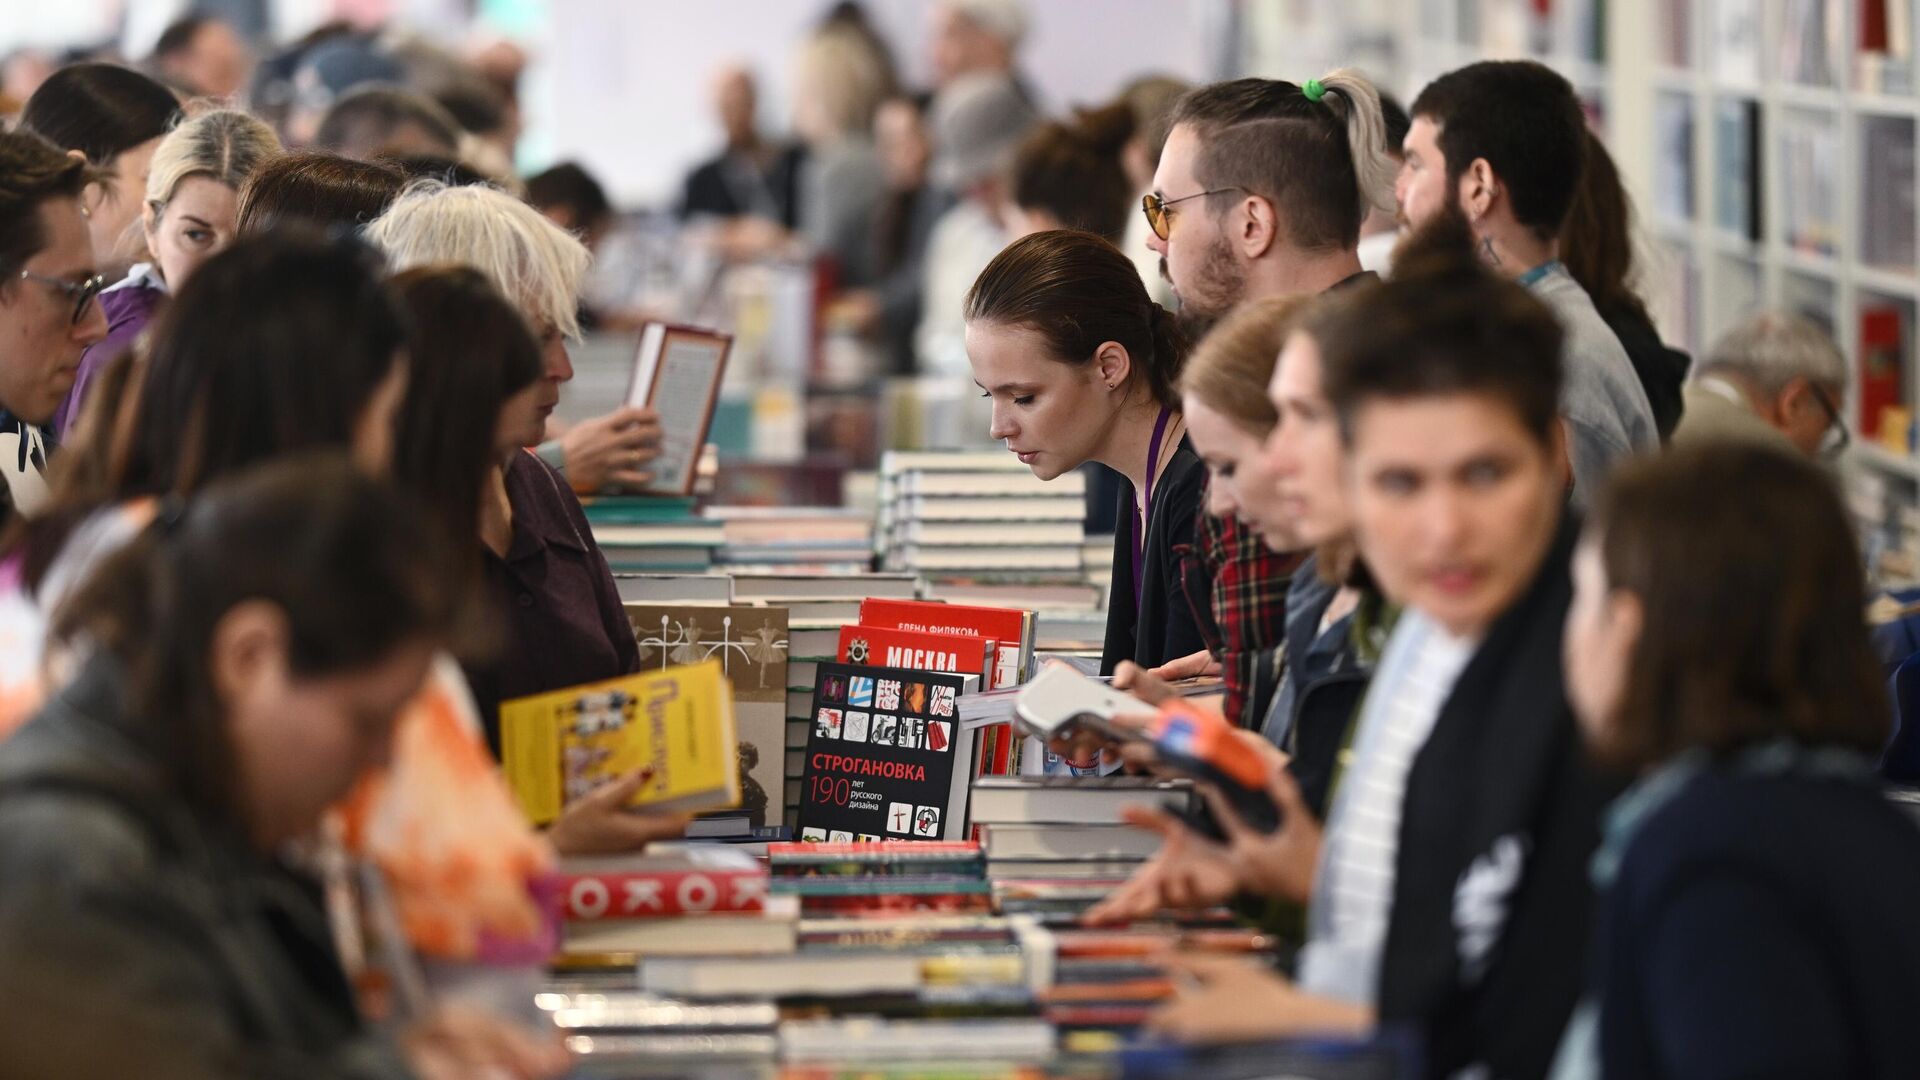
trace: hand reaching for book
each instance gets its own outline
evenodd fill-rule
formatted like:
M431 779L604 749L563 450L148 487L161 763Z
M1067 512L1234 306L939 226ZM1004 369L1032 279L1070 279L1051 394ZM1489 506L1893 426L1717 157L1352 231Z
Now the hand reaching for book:
M683 836L691 817L679 814L664 814L630 810L626 804L650 777L650 770L640 769L601 787L567 805L549 831L549 840L561 855L607 854L636 851L653 841Z
M605 415L577 424L561 436L567 480L578 493L593 493L608 487L640 488L646 485L652 477L640 467L658 456L661 433L660 416L651 408L623 407Z
M1126 823L1161 835L1162 847L1122 886L1085 914L1084 921L1094 925L1122 923L1153 916L1163 911L1213 907L1232 898L1242 888L1240 874L1228 849L1192 831L1179 817L1157 808L1131 807L1122 813Z
M401 1038L402 1053L420 1080L464 1080L478 1076L531 1080L562 1077L571 1068L571 1056L555 1035L547 1037L483 1011L461 1006L448 1006L409 1026Z
M1305 803L1297 782L1287 768L1285 756L1261 739L1277 760L1271 760L1265 792L1280 812L1280 826L1271 833L1262 833L1247 824L1217 787L1205 783L1199 788L1227 840L1226 855L1238 868L1242 886L1250 892L1303 904L1309 899L1320 854L1323 827Z
M1148 1021L1150 1031L1185 1043L1210 1043L1250 1041L1312 1035L1358 1036L1372 1029L1375 1017L1369 1008L1306 993L1263 964L1240 956L1173 956L1166 958L1165 965L1175 977L1175 1000L1157 1010Z

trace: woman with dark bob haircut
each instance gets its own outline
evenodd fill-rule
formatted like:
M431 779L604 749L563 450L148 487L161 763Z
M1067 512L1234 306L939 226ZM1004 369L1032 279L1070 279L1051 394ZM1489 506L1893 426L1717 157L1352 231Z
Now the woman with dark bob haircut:
M1625 467L1598 501L1574 561L1575 594L1564 639L1568 691L1590 748L1603 760L1638 771L1639 781L1611 808L1593 871L1603 893L1588 1003L1577 1013L1561 1055L1565 1076L1635 1077L1833 1076L1889 1078L1914 1075L1913 1020L1920 1007L1920 830L1885 799L1875 774L1890 717L1880 666L1868 643L1860 555L1833 480L1811 463L1768 448L1709 443Z

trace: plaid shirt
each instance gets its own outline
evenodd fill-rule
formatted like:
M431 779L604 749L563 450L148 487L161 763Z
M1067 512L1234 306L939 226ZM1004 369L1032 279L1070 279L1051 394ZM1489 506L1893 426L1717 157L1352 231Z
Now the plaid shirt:
M1270 550L1256 532L1236 519L1221 519L1209 514L1203 497L1195 530L1195 542L1183 563L1187 595L1197 608L1204 601L1211 610L1195 612L1209 651L1220 661L1226 688L1225 715L1236 723L1246 723L1249 694L1256 681L1255 670L1261 656L1278 648L1284 640L1287 593L1293 572L1306 558L1305 552L1281 553Z

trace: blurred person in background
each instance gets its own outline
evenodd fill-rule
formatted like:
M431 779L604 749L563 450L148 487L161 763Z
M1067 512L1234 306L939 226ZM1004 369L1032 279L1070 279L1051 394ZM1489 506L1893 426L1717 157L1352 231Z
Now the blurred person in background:
M820 27L800 46L793 69L794 129L806 146L800 185L800 233L814 253L831 259L841 286L866 287L875 279L873 240L875 215L886 190L886 173L873 141L874 117L881 103L892 90L891 72L884 55L876 51L868 36L831 20Z
M1013 84L1017 94L1031 106L1036 105L1030 87L1018 72L1018 51L1031 25L1026 5L1020 0L943 0L931 14L928 44L928 58L936 91L942 91L967 76L986 75L1005 77Z
M367 85L350 91L333 103L322 118L310 146L361 160L390 156L427 155L458 158L463 133L458 123L437 102L417 92L397 87Z
M1683 386L1684 412L1672 436L1675 444L1728 440L1762 444L1811 456L1835 456L1850 439L1841 413L1846 399L1848 364L1839 347L1823 329L1804 317L1785 312L1763 311L1747 317L1713 342L1693 378Z
M1687 354L1664 344L1636 287L1637 274L1633 246L1635 211L1604 142L1588 129L1585 162L1569 213L1560 233L1559 254L1569 273L1586 290L1599 314L1623 345L1649 402L1661 441L1670 439L1683 414L1683 387L1691 362Z
M1015 150L1009 170L1007 219L1009 234L1015 238L1036 232L1064 228L1092 232L1119 246L1137 207L1122 161L1123 150L1133 136L1134 114L1123 102L1097 109L1080 111L1070 118L1043 123L1025 138Z
M936 94L931 111L932 181L955 197L955 204L936 222L927 244L920 322L915 334L916 368L922 373L959 375L967 371L964 310L966 294L982 270L1007 245L1008 233L1001 217L1006 201L1006 170L1015 148L1040 118L1006 75L972 74L948 84Z
M761 218L789 231L799 224L801 148L771 140L758 129L758 92L752 73L743 66L733 65L717 71L713 83L713 102L725 140L722 151L690 172L684 181L678 211L683 219L707 217L729 220L745 217Z
M201 13L189 13L169 24L161 34L150 59L151 66L158 77L179 88L189 97L208 97L224 102L233 102L250 82L255 59L247 43L231 24L221 19Z
M852 325L878 338L887 359L888 371L899 375L913 371L914 336L921 312L921 288L927 247L935 224L952 204L952 194L930 181L931 144L926 124L929 96L897 94L881 104L874 117L874 140L885 175L886 191L874 221L874 267L877 279L871 288L844 291L837 303Z
M57 61L43 50L28 47L17 49L0 58L0 126L10 126L15 123L26 102L44 81L57 70Z
M99 303L108 320L108 336L87 350L67 398L51 419L51 432L60 437L86 397L91 379L111 360L132 346L169 293L179 288L202 262L230 244L237 235L239 193L254 173L282 151L277 137L268 125L240 111L216 110L190 118L167 135L153 155L146 187L142 225L150 260L135 264L124 278L102 292Z
M1130 208L1139 206L1142 199L1153 191L1153 180L1171 124L1172 108L1193 86L1183 80L1163 75L1147 75L1131 81L1118 97L1134 114L1133 132L1120 154L1131 187ZM1150 247L1151 229L1143 215L1130 215L1120 247L1135 262L1155 301L1170 309L1176 304L1171 284L1160 272L1159 254Z
M143 254L143 238L138 227L151 157L179 113L179 102L167 87L129 68L103 63L78 63L61 69L46 80L25 105L20 126L42 136L57 147L82 154L98 175L83 203L98 270L117 281Z

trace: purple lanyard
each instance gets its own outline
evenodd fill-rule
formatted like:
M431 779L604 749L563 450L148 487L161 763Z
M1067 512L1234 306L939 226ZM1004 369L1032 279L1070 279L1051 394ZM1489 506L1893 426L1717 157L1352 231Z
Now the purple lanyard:
M1135 528L1135 514L1130 506L1125 522L1132 555L1131 569L1136 607L1136 618L1143 600L1143 544L1150 517L1154 472L1171 412L1169 407L1163 406L1158 415L1150 441L1138 529Z

